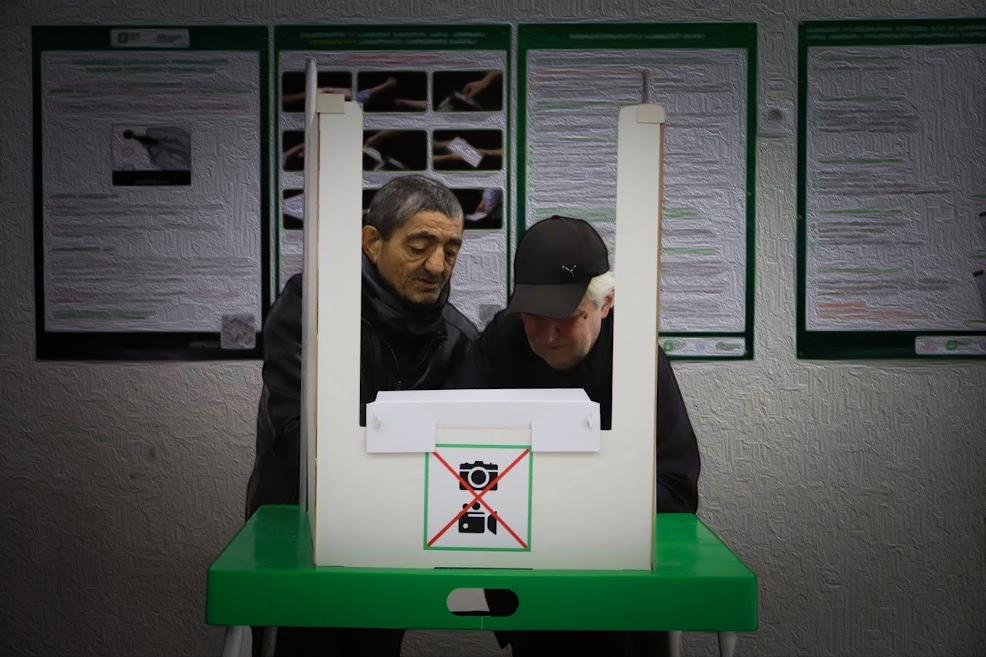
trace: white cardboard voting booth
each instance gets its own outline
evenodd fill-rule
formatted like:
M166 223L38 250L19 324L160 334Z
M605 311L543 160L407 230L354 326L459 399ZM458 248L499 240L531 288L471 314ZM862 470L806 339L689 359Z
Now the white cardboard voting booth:
M317 94L309 70L306 179L303 404L303 500L307 492L315 565L374 567L493 567L551 569L651 569L655 510L656 381L663 106L653 105L626 106L619 113L618 183L616 250L619 255L618 311L615 315L612 428L601 432L598 406L581 390L383 391L367 408L365 428L359 425L362 115L360 106L337 95Z

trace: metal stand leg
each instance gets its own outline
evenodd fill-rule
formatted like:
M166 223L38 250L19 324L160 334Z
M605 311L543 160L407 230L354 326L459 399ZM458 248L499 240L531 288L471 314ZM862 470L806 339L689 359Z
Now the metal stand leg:
M682 631L668 631L668 638L669 646L668 653L669 657L681 657Z
M224 642L223 657L250 657L252 648L252 638L250 628L245 626L230 626L226 628Z
M733 632L719 632L718 637L720 657L733 657L738 639L737 633Z
M277 633L278 629L275 625L274 627L264 627L263 640L260 652L261 657L274 657L277 643Z

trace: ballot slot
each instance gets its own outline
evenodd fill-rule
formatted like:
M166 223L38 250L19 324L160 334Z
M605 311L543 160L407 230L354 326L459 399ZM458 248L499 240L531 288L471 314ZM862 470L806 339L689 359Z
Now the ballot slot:
M519 599L515 592L508 589L457 588L450 592L447 598L446 605L451 613L458 616L474 616L503 617L512 616L517 610L519 606Z

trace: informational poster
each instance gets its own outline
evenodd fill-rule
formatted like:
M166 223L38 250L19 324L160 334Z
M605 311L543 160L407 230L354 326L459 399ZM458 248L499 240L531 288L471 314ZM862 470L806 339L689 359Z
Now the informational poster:
M533 455L529 446L439 444L434 451L425 455L425 515L424 550L454 549L530 551L531 542L531 522Z
M811 22L800 29L799 238L798 356L805 358L986 357L986 98L986 20Z
M756 26L751 24L601 25L565 25L524 25L519 28L518 235L536 222L556 214L589 220L608 244L618 282L633 272L621 272L615 246L617 116L620 107L648 102L666 106L661 299L661 344L669 356L699 358L753 358L754 212L756 92Z
M58 359L258 358L258 338L269 301L267 190L267 29L250 27L136 28L87 27L37 27L33 30L36 294L38 357Z
M452 282L452 302L480 328L507 302L507 213L510 206L507 167L510 136L508 131L510 26L284 26L275 29L279 162L277 168L277 291L291 276L302 271L305 60L315 57L318 67L317 85L320 91L338 93L361 104L364 112L363 166L363 210L365 215L376 190L394 177L419 173L438 179L452 189L464 208L466 233Z

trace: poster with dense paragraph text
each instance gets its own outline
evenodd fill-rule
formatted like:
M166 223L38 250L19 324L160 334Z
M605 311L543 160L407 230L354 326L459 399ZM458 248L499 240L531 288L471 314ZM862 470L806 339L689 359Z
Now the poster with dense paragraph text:
M87 27L38 27L33 30L34 70L35 238L38 357L43 358L242 358L259 356L258 338L269 301L267 255L267 29L250 27L136 28Z

